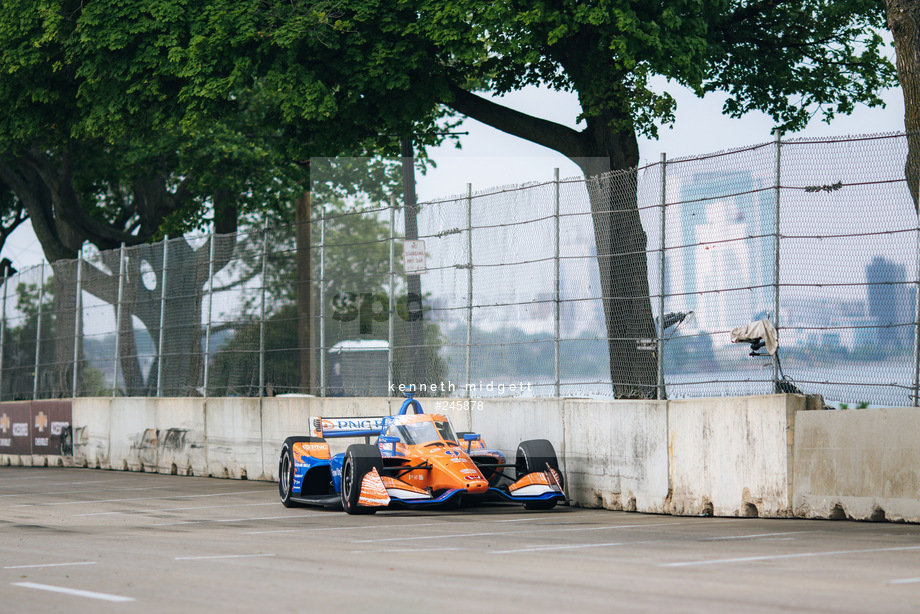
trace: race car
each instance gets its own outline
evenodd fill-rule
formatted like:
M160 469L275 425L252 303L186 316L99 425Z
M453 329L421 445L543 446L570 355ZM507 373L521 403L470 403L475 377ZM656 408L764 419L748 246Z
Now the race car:
M283 442L279 464L279 491L282 504L287 507L306 505L341 506L347 514L370 514L389 507L408 507L460 505L464 502L494 500L519 502L528 510L546 510L565 500L562 476L552 443L544 439L523 441L517 448L515 462L509 465L501 452L486 448L477 433L455 433L447 416L439 414L425 414L418 400L409 392L397 415L368 418L311 418L311 436L289 437ZM343 454L331 455L327 438L364 437L365 443L351 444Z

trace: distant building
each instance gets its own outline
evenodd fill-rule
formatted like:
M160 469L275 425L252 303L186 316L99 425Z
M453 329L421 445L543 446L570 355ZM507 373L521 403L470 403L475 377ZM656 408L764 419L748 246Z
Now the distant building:
M668 298L668 310L694 311L699 328L707 331L726 330L747 323L753 315L773 303L773 198L769 191L760 191L758 181L750 171L696 173L683 183L680 192L681 203L668 210L666 294L677 298ZM751 290L725 291L732 288L755 288Z
M873 325L877 327L875 332L876 342L881 346L888 348L909 344L912 338L913 306L906 282L905 266L891 262L880 256L875 256L866 269L866 277L868 301L868 314Z

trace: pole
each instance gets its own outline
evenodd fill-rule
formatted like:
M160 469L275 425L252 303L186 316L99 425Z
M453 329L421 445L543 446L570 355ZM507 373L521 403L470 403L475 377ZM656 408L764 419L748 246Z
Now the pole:
M168 235L163 238L163 254L160 281L161 296L160 297L160 317L159 321L157 371L157 391L156 396L161 398L163 391L163 383L162 379L163 375L164 351L166 316L166 296L168 261L168 253L169 239Z
M213 287L214 267L216 240L216 233L212 230L210 241L209 259L208 280L208 307L206 327L205 352L204 353L203 379L204 397L207 398L209 394L209 370L211 339L211 335L213 303Z
M420 274L407 274L408 300L407 305L410 316L408 324L410 355L410 381L404 383L416 385L416 391L424 377L424 328L422 304L421 278ZM419 239L418 232L416 192L414 169L414 152L411 132L401 139L402 173L404 192L405 220L405 241L411 241ZM413 303L417 311L413 314Z
M114 398L117 394L117 384L119 360L121 331L122 305L124 285L125 269L125 244L122 243L120 249L120 256L118 286L116 308L116 328L113 377L113 386L112 395Z
M72 399L77 397L79 381L79 368L81 351L82 305L82 247L77 259L75 307L74 314L75 319L74 330L73 374L72 383Z
M555 267L554 276L554 393L558 399L561 395L560 343L561 329L560 325L561 315L561 306L560 302L561 294L560 253L560 174L558 166L554 171L554 220L555 225L554 234Z
M267 256L268 234L267 224L263 229L262 261L261 266L261 296L259 338L259 396L264 398L265 384L265 326L266 304L266 274L267 268L266 264Z
M325 247L326 225L326 207L325 203L321 206L322 212L322 216L320 222L320 262L319 299L319 338L320 348L319 363L320 397L326 397L326 384L327 386L326 361L325 312Z
M9 268L7 265L3 272L3 287L2 310L2 314L0 314L0 400L2 400L3 366L3 358L5 345L6 325L6 317L7 291L9 279Z
M920 212L918 212L917 223L917 263L915 289L915 302L914 325L915 329L914 344L915 367L913 393L914 406L920 407Z
M295 260L296 279L295 288L297 318L296 323L299 364L298 371L299 390L308 394L312 392L313 386L312 354L314 349L312 296L313 290L312 257L312 193L308 191L296 200L295 207Z
M468 257L467 268L468 272L467 279L468 298L467 305L466 357L465 368L465 383L469 392L470 388L471 378L471 354L472 340L473 318L472 312L473 308L473 254L472 249L473 245L472 234L472 183L467 183L467 220L468 226L467 239Z
M778 129L774 129L776 157L775 169L774 227L774 326L779 336L780 320L779 310L780 306L780 214L781 166L781 140L782 132ZM779 366L776 356L773 361L773 370L774 392L779 392Z
M388 397L390 388L394 383L394 355L395 333L395 212L396 208L395 203L395 196L391 195L390 202L389 237L389 256L388 291L389 297L388 318Z
M33 382L33 401L38 398L39 377L41 338L42 307L44 291L44 261L41 266L37 319L36 342L34 367Z
M661 157L660 216L660 241L659 264L659 316L657 349L658 389L658 400L666 400L666 394L663 361L664 340L665 298L665 279L666 215L666 172L667 160L666 153L662 152Z

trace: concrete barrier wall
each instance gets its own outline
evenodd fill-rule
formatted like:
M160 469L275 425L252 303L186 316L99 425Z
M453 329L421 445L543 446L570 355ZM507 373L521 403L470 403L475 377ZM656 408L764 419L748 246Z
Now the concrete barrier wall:
M669 514L669 490L667 432L667 403L652 401L625 401L617 402L578 400L566 400L563 413L564 427L563 451L566 462L567 492L572 499L585 506Z
M670 513L685 515L748 516L791 517L793 428L796 410L805 410L805 397L798 395L765 395L749 397L683 400L670 401L668 411L668 442L670 475L672 492Z
M823 518L850 518L862 520L890 520L920 522L920 410L913 408L894 408L812 412L801 412L796 416L794 506L796 516Z
M647 512L693 515L890 519L920 522L920 412L912 409L829 411L805 411L805 398L795 394L750 397L666 401L610 401L567 399L422 399L426 412L448 414L457 430L479 432L488 446L503 451L512 463L518 443L527 439L548 439L556 448L569 496L576 505ZM279 449L286 437L310 434L310 417L364 417L396 414L403 399L278 397L274 398L167 398L161 399L85 398L73 399L74 455L62 457L0 454L0 464L44 465L65 464L98 468L276 481ZM353 439L330 440L333 453L342 452Z

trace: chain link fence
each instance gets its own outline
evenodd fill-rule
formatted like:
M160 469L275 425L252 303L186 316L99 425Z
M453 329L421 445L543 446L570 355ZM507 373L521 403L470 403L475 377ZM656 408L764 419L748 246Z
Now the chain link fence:
M109 395L130 396L399 395L399 385L414 384L423 394L442 396L536 396L662 398L725 396L799 390L836 402L915 406L918 383L918 219L904 178L905 134L829 139L785 139L737 150L657 162L632 171L593 178L569 178L467 193L410 207L353 199L304 203L298 223L258 228L234 235L171 238L24 270L3 279L0 330L0 400ZM731 341L731 330L763 318L778 327L779 351L773 357Z

